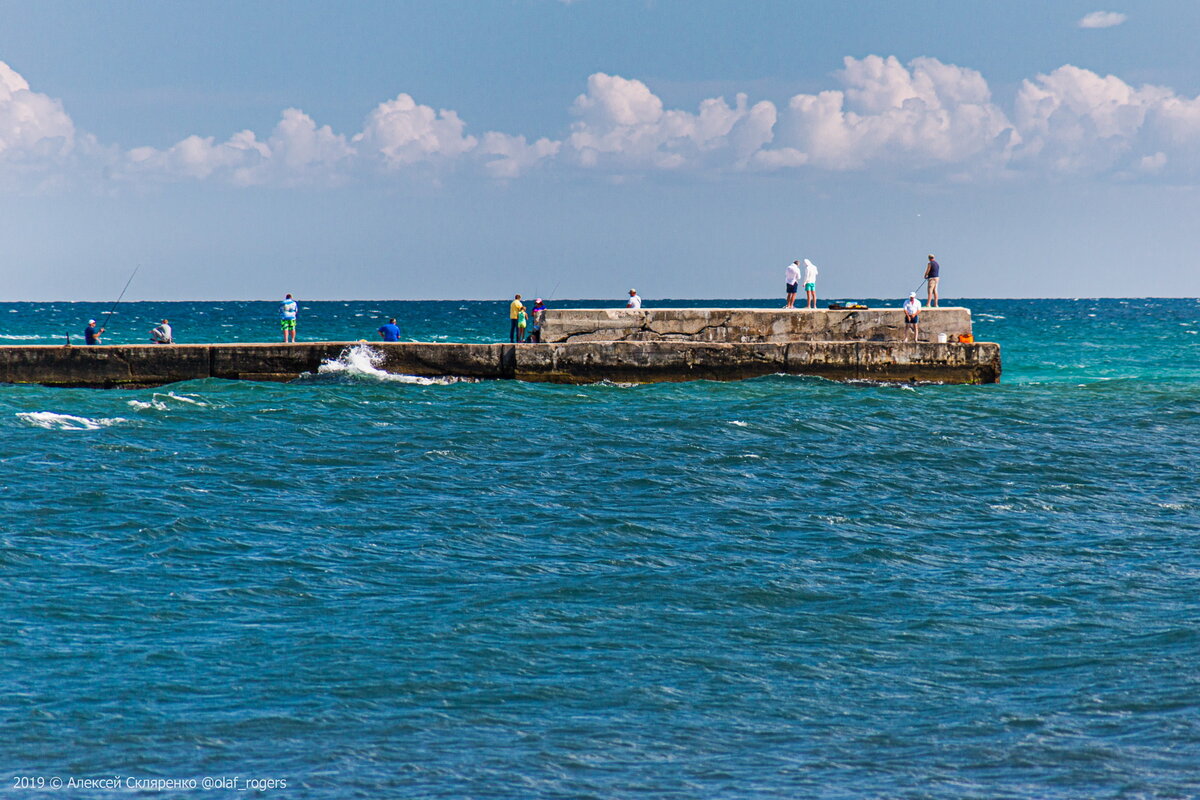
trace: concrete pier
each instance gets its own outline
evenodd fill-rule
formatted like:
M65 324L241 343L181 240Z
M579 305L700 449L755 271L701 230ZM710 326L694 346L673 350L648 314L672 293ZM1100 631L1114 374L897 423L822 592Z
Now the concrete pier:
M635 383L696 380L735 380L777 373L818 376L836 380L864 380L901 382L994 383L1000 377L1000 349L997 344L909 343L888 341L772 342L640 341L533 344L369 343L378 356L377 367L391 373L434 377L447 376L582 384L604 380ZM0 382L70 387L135 388L206 378L287 381L319 370L320 365L364 344L355 342L318 342L293 344L108 345L92 347L0 346Z
M677 341L747 343L813 341L821 342L902 340L904 336L904 315L900 308L878 308L837 310L718 308L645 308L640 310L618 309L567 309L547 311L542 336L543 341L553 343L611 341ZM935 342L942 333L949 342L956 342L959 336L973 333L970 310L962 307L941 307L921 310L921 338Z

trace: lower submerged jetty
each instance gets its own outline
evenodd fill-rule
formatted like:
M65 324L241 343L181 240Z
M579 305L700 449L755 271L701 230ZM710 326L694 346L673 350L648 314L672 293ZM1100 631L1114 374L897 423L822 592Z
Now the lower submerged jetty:
M992 343L908 342L889 340L904 325L896 310L867 309L857 321L851 312L656 309L635 311L565 310L547 318L547 332L564 340L537 344L518 344L334 342L73 346L0 346L0 382L69 387L137 388L205 378L288 381L313 372L355 347L371 347L376 368L393 374L566 383L609 381L634 383L698 380L735 380L773 374L811 375L837 380L982 384L1000 380L1000 346ZM938 324L939 308L921 313L935 333L970 332L970 314L964 309L949 309ZM853 331L859 340L822 340L818 337L846 337Z

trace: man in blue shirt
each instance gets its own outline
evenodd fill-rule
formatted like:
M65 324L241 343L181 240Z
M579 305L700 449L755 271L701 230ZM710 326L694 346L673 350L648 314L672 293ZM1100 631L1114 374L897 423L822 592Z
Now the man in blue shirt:
M928 254L928 264L925 273L928 291L927 298L927 307L937 307L939 298L938 287L940 276L940 267L933 254Z
M401 332L396 323L396 318L391 318L388 323L380 327L378 330L382 337L384 342L399 342Z
M88 321L88 325L84 330L85 343L88 345L97 345L101 344L100 335L106 332L104 328L97 329L96 325L96 321L93 319Z

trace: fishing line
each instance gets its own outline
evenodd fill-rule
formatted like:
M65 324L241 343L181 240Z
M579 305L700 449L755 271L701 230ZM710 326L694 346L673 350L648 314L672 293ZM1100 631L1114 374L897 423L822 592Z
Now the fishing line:
M140 269L140 264L138 264L130 276L122 291L116 301L110 309L105 318L104 322L101 326L102 329L106 329L108 323L117 306L120 304L133 279Z

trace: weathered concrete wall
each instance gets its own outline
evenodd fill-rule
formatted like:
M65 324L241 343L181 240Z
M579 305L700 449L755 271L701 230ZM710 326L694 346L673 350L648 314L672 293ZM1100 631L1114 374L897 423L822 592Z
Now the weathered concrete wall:
M904 335L904 316L902 310L893 308L876 308L861 310L656 308L638 310L616 309L573 309L547 310L542 333L542 340L549 343L601 341L693 341L710 342L883 341L902 340ZM949 341L954 342L960 334L970 334L972 330L970 310L960 307L940 307L921 311L921 335L926 340L936 342L939 333L945 333Z
M732 380L777 373L812 375L839 380L921 381L956 383L992 383L1000 377L1000 350L998 344L947 344L884 342L800 342L726 343L633 341L530 345L426 343L369 344L380 355L378 368L397 374L521 379L531 381L583 383L605 380L631 383L704 379ZM0 382L65 386L104 387L142 387L210 377L232 379L287 381L317 370L323 361L335 359L358 342L320 342L294 344L134 345L84 347L0 346Z

